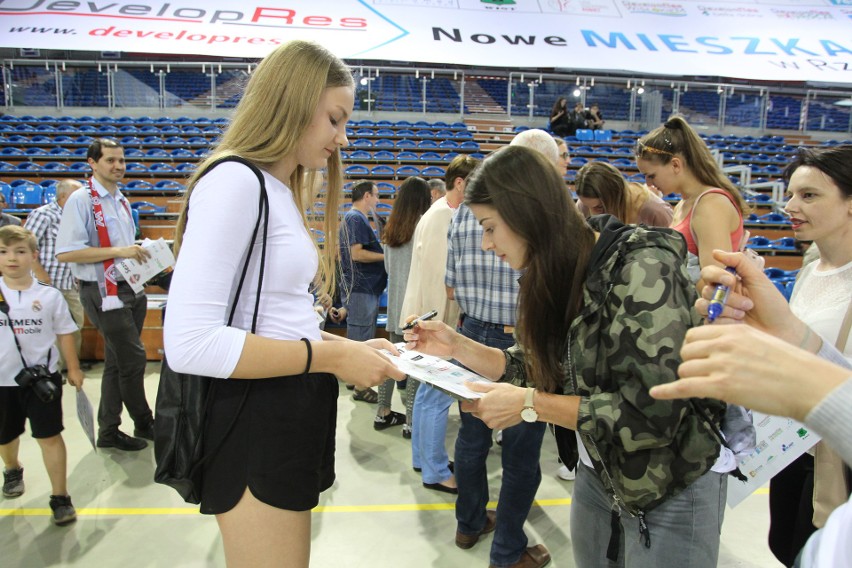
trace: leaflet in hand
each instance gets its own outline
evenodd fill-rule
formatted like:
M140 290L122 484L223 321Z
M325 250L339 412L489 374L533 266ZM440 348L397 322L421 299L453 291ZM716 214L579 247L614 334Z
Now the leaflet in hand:
M116 265L116 268L133 290L138 293L142 291L146 282L163 271L175 265L175 259L173 253L164 239L153 240L145 239L141 244L152 256L146 261L141 263L133 259L126 259Z
M490 380L440 358L405 349L405 342L394 345L400 353L399 357L393 355L387 351L383 351L395 366L414 379L438 389L459 400L470 401L483 397L483 393L472 391L464 384L468 382L480 382L492 384Z

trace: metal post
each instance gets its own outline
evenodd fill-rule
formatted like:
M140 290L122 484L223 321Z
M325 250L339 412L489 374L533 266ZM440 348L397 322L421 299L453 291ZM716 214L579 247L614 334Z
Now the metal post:
M512 77L513 73L510 73L507 82L507 117L511 119L512 113L512 83L513 85Z
M2 78L4 86L4 106L9 107L9 108L13 107L12 86L11 68L4 65L2 67Z
M806 131L807 129L808 114L810 97L810 91L808 91L805 97L801 106L800 114L799 131L802 132Z
M637 96L636 89L632 87L631 92L630 104L629 117L629 122L631 123L631 127L635 126L636 118L635 118L637 102Z
M56 108L61 110L62 106L62 81L61 72L59 67L59 63L54 63L55 89L55 94Z
M162 109L166 108L166 102L165 73L162 69L158 72L159 78L159 89L158 98L159 108Z
M427 79L425 76L421 78L422 86L421 99L422 97L422 113L426 115L427 109L427 99L426 95L427 85Z
M536 85L534 81L529 82L529 102L528 106L529 110L529 118L531 122L534 114L534 109L535 105L534 103L535 91Z
M676 86L673 91L672 114L679 114L680 96L680 87Z
M110 111L115 108L115 96L114 87L113 72L108 63L106 66L107 90L107 107Z
M210 100L210 106L211 110L215 110L216 107L217 91L216 72L211 64L210 81L210 91L211 95Z
M721 91L719 94L720 98L719 103L719 114L717 122L717 127L719 131L723 130L725 123L726 102L727 94L727 87L721 89Z
M759 123L758 127L761 132L765 132L767 128L768 123L769 101L769 91L767 90L766 92L762 92L760 98L760 110Z
M463 71L461 76L460 99L460 116L463 120L464 115L465 97L465 74Z

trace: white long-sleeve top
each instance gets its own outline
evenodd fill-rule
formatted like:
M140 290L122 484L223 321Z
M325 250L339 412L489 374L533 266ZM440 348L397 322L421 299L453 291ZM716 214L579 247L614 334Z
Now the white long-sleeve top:
M237 365L254 312L263 236L263 222L258 233L232 326L225 325L248 250L248 244L259 214L259 182L250 169L236 161L220 164L201 179L191 193L187 226L169 292L164 331L164 345L169 364L175 371L223 378L229 377ZM290 188L264 171L270 209L266 260L256 333L260 336L284 340L321 339L309 288L317 272L318 260L316 249L304 225Z

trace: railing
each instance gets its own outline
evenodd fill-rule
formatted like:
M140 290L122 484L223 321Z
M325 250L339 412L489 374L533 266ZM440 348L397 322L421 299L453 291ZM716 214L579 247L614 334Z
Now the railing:
M718 131L735 128L764 132L771 130L852 134L852 89L832 91L785 86L759 86L679 80L657 77L601 77L563 73L538 73L526 71L482 71L455 69L357 65L351 67L356 83L356 108L366 113L398 112L466 116L474 102L465 85L477 82L475 109L534 124L546 124L556 99L564 96L572 108L577 101L586 107L598 102L604 118L625 128L638 128L648 122L649 109L662 120L670 114L681 113L697 128ZM92 108L113 111L128 108L156 111L190 109L214 113L225 112L236 104L255 64L229 62L103 61L6 59L0 62L2 81L0 98L7 112L25 113L26 107L53 108L59 110ZM482 106L483 91L491 100Z

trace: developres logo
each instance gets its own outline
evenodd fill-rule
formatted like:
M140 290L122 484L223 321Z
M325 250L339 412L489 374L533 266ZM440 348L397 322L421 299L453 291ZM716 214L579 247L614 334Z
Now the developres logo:
M252 12L232 10L212 10L190 6L183 6L166 3L155 5L137 3L57 1L49 0L29 0L25 2L11 2L7 0L0 0L0 15L55 15L108 17L141 20L149 20L274 27L305 27L319 29L343 29L366 28L369 22L364 18L345 15L325 15L283 7L255 6Z

